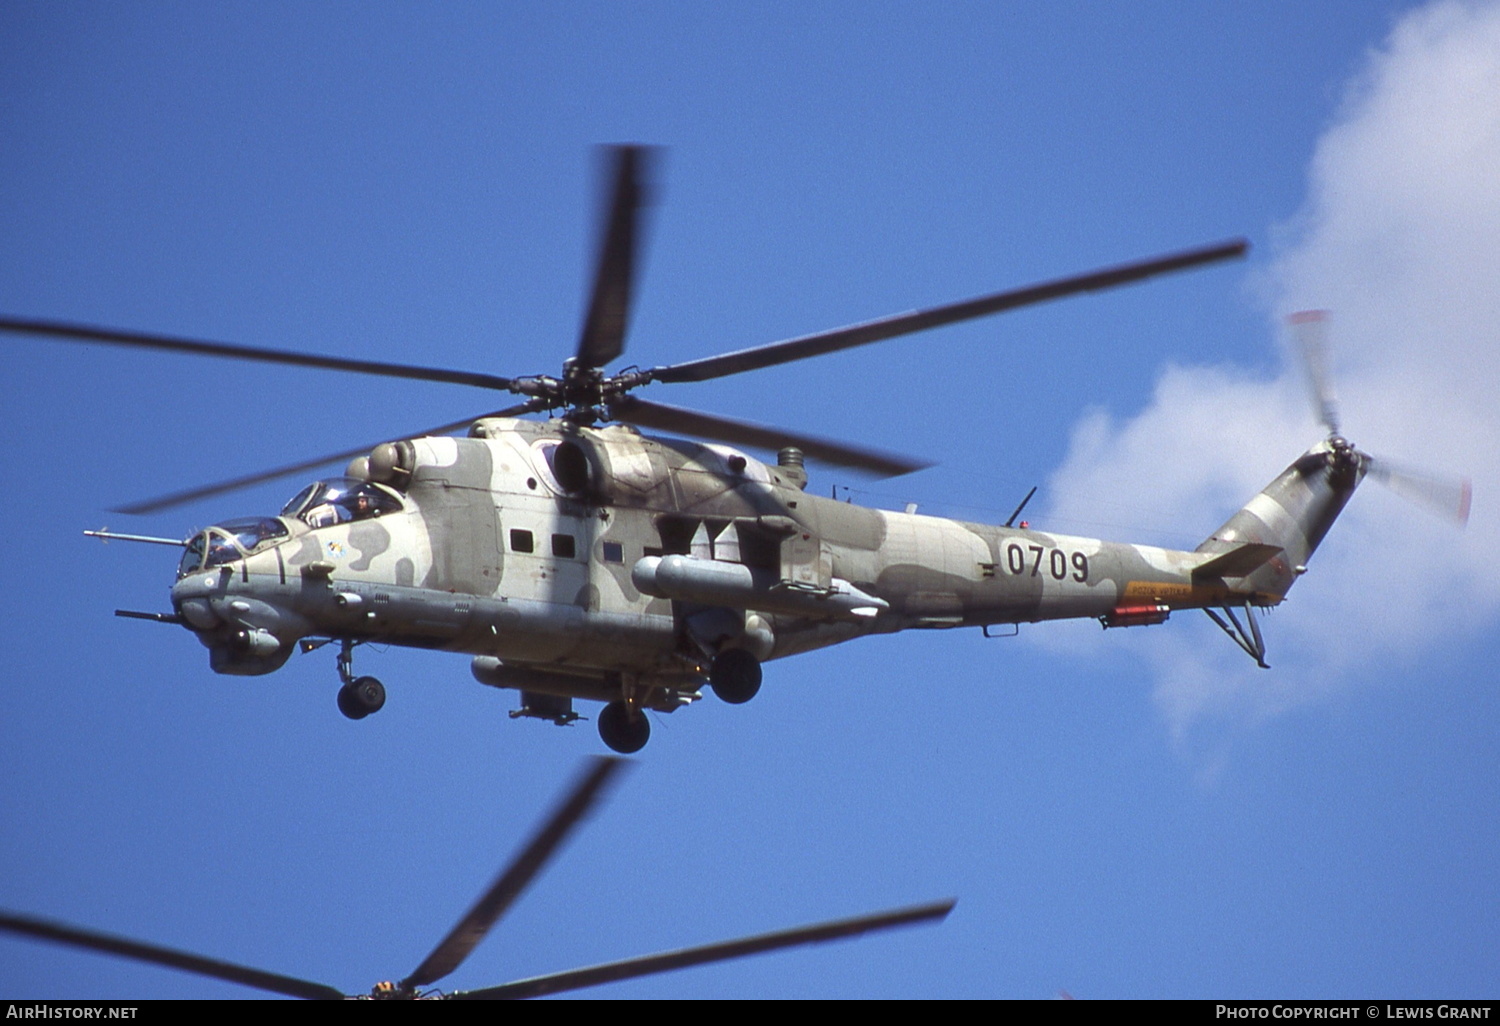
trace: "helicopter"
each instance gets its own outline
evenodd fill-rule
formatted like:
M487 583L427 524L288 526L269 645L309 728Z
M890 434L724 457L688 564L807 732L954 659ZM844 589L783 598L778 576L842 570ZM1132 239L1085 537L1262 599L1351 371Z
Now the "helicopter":
M125 506L120 513L154 512L348 459L345 474L306 484L277 515L225 520L182 540L93 530L92 536L181 547L169 613L117 609L117 615L186 627L209 651L210 668L223 675L261 675L280 669L293 654L336 644L339 711L357 721L384 707L385 684L353 669L355 647L376 643L467 653L478 682L521 693L511 716L571 725L577 700L604 703L596 724L603 743L622 754L639 751L651 736L647 710L669 713L699 700L705 685L727 704L743 704L759 693L764 663L875 634L1094 617L1105 629L1161 624L1177 610L1201 609L1262 668L1268 664L1257 612L1280 603L1365 475L1466 519L1469 487L1407 472L1358 450L1342 436L1324 359L1321 314L1296 320L1325 436L1191 551L1062 535L1016 523L1030 494L1002 525L979 524L865 507L809 493L807 459L886 477L931 465L910 457L642 399L637 389L721 378L1241 257L1249 243L1237 239L673 365L606 371L624 352L653 153L647 146L609 147L597 260L578 345L559 374L519 377L311 354L49 321L0 317L0 330L65 342L95 343L480 387L523 397L518 404L427 431ZM774 464L743 449L776 452Z
M534 998L797 946L848 938L904 926L943 921L957 902L950 899L549 974L478 989L444 992L431 986L457 970L564 843L573 830L608 793L626 763L618 758L597 756L590 759L567 794L560 799L530 841L522 848L448 934L411 974L397 981L379 981L367 993L350 995L328 985L0 909L0 931L161 965L282 995L315 1000L412 1000L416 999L497 1000Z

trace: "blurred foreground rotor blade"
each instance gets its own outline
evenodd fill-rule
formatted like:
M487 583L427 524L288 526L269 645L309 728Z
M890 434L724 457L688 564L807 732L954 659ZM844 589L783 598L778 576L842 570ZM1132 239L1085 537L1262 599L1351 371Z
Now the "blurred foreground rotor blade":
M931 462L796 433L781 429L716 416L625 396L611 403L610 412L616 418L641 427L691 435L774 452L786 446L797 446L808 456L835 465L858 469L883 477L897 476L932 466Z
M565 800L561 803L531 841L415 971L398 985L405 991L432 983L449 974L461 964L546 863L575 826L602 795L611 779L625 764L621 759L596 757Z
M1472 482L1466 478L1436 477L1395 465L1382 458L1370 457L1367 464L1369 475L1403 498L1429 510L1461 527L1467 525L1472 497Z
M389 377L467 385L504 391L513 391L513 379L488 374L328 356L127 331L95 326L32 319L0 318L0 331L39 336L73 342L98 343L134 348L153 349L241 360L354 372Z
M1295 336L1306 370L1317 417L1331 435L1338 435L1340 430L1338 404L1328 367L1327 329L1328 311L1312 310L1291 314L1286 321Z
M666 952L537 977L495 987L454 993L449 998L461 1000L481 1000L530 998L801 945L833 940L896 927L944 919L956 902L951 899L926 905L802 927L709 945Z
M300 998L341 1000L346 995L332 987L312 982L68 925L0 911L0 930L51 941L62 944L115 955L240 984L267 991Z
M602 154L608 161L608 203L600 229L600 246L589 306L582 329L575 362L578 367L600 368L615 360L623 353L642 229L640 211L650 201L649 178L652 149L640 146L619 146L605 149Z
M380 443L373 443L343 451L212 484L189 489L111 509L111 512L133 515L150 513L186 504L196 500L237 490L367 454ZM523 404L477 417L471 417L402 437L411 438L439 435L467 427L476 420L486 417L512 417L546 408L547 404L544 400L532 400Z
M909 312L776 343L651 370L652 379L664 382L700 381L808 358L1088 291L1099 290L1135 282L1154 276L1242 256L1248 248L1247 240L1241 239L1152 259L1140 261L923 310Z

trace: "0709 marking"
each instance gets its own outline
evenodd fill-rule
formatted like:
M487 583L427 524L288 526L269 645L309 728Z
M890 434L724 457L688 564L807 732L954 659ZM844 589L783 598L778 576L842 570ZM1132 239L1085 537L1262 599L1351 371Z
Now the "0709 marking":
M1069 554L1058 548L1049 549L1037 544L1023 545L1013 542L1006 545L1006 567L1012 575L1038 577L1045 570L1056 580L1065 580L1070 574L1073 580L1082 583L1088 580L1088 560L1085 553L1076 551Z

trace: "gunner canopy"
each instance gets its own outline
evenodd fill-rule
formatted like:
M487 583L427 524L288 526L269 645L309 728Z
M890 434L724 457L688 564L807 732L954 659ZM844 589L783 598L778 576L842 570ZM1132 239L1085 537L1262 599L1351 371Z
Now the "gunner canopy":
M273 545L289 536L288 528L277 518L243 518L210 527L199 534L189 542L178 569L178 576L181 577L201 569L217 566L240 559L262 547Z

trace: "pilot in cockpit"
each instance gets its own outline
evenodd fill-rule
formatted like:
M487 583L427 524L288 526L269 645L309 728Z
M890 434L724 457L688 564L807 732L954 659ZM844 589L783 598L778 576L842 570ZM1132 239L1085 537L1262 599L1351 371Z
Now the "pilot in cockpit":
M301 519L312 528L320 528L334 525L339 523L338 508L333 502L324 502L303 512Z
M378 516L401 509L400 502L373 485L349 479L333 479L325 482L315 482L293 499L283 511L283 515L296 516L314 529Z

